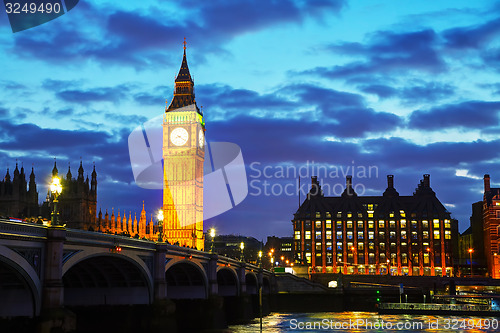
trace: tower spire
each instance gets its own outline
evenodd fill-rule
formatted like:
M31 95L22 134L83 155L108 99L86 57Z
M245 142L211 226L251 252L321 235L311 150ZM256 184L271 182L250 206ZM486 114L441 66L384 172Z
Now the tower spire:
M183 57L180 69L177 76L175 80L175 87L174 96L169 106L167 107L166 112L170 111L190 105L195 104L197 112L201 113L196 105L195 101L194 86L194 82L190 74L189 68L187 63L186 48L187 43L184 37L183 48Z

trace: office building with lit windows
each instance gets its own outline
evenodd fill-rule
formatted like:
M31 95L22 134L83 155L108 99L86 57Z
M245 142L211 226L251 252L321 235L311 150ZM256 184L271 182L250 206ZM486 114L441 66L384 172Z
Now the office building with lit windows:
M490 185L490 177L487 173L483 178L484 182L483 211L483 220L484 242L484 252L488 269L489 276L496 279L500 278L500 197L500 188L492 188Z
M346 177L346 188L340 197L324 197L317 177L312 177L312 185L307 197L296 212L292 221L294 229L295 264L308 266L310 273L375 274L445 276L453 276L453 252L452 237L458 237L458 228L452 226L458 222L450 219L450 214L436 196L430 185L430 176L426 173L412 196L400 196L394 187L394 179L392 175L387 176L387 188L382 196L358 196L354 190L351 176Z

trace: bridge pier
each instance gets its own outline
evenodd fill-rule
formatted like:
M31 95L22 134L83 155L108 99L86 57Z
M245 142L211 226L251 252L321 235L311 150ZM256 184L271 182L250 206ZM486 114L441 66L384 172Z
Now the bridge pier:
M218 265L218 255L216 254L210 254L210 255L208 263L208 269L206 273L207 274L208 282L208 295L210 296L219 294L218 289L217 271Z
M42 302L41 315L37 330L41 333L57 331L64 332L72 331L76 329L76 315L70 311L63 308L64 302L64 287L62 279L63 251L63 247L66 236L66 228L59 226L52 226L47 228L47 234L46 253L44 267L44 277L42 291Z
M165 273L166 260L167 246L165 243L158 243L156 246L156 250L154 254L154 265L153 269L154 273L154 301L160 301L167 299L167 287Z

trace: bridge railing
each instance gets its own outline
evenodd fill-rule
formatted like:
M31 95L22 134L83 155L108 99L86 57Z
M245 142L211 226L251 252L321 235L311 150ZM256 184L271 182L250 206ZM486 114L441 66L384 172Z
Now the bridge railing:
M46 226L37 224L22 222L17 222L4 219L0 219L0 238L9 238L29 240L42 240L46 239L47 235L47 231Z

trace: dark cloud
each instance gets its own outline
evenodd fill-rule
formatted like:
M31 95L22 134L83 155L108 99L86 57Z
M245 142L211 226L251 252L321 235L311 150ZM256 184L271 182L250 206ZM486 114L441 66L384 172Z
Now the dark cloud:
M139 69L144 69L153 64L166 64L170 60L165 55L165 50L172 49L178 50L183 37L187 35L189 42L193 42L200 51L198 54L219 53L224 49L216 46L229 41L237 35L284 23L299 24L307 17L321 19L326 13L338 13L345 5L345 0L316 0L312 5L308 2L288 0L273 2L262 0L244 0L236 2L228 0L218 0L187 5L185 0L176 4L187 12L186 19L179 17L175 10L165 15L158 15L159 8L155 6L142 11L129 12L91 4L79 7L75 22L91 22L101 28L104 32L92 34L85 33L76 25L63 25L60 19L52 22L50 28L44 25L37 27L40 34L22 34L15 39L15 53L23 57L31 57L57 64L78 66L83 61L95 60L110 66L121 64L132 65Z
M498 39L500 31L500 17L482 24L466 27L461 27L445 30L442 35L445 38L446 46L455 49L476 49L486 44L495 39Z
M336 53L342 53L358 57L364 57L365 60L352 62L345 65L341 65L330 67L317 67L313 69L302 72L304 74L313 74L333 79L341 79L383 72L404 73L419 71L423 71L429 73L437 73L446 70L446 65L441 56L437 50L439 43L439 37L432 29L420 30L422 31L397 33L390 31L380 31L372 34L364 44L356 43L340 43L329 46L329 50Z
M359 89L363 92L377 95L380 99L397 98L401 100L403 104L410 103L417 103L438 101L444 98L451 97L454 93L454 87L450 85L434 82L406 83L405 81L405 86L398 85L397 88L378 83L358 86Z
M460 103L444 105L435 107L428 110L416 110L410 115L408 127L423 130L434 130L457 127L462 128L480 128L499 125L499 120L500 102L470 101Z
M56 95L58 98L66 102L76 103L81 104L88 104L92 102L109 102L118 103L122 101L128 97L130 89L129 86L123 84L113 87L103 87L88 89L71 89L58 91Z

